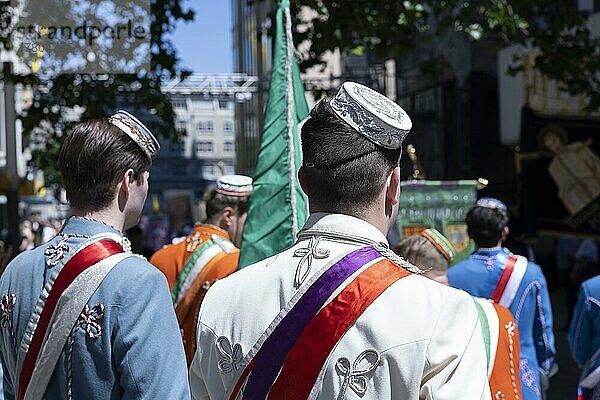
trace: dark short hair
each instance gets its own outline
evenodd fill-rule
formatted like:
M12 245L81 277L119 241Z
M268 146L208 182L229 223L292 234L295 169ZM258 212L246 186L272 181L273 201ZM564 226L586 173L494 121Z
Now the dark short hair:
M72 208L84 212L103 210L110 205L116 195L115 187L128 169L132 169L134 173L133 177L135 181L139 180L144 172L149 170L150 163L142 151L134 141L105 118L80 123L75 126L62 145L59 153L58 164L66 194Z
M310 117L302 126L301 137L303 156L303 171L306 189L312 207L320 211L357 214L370 207L384 185L388 174L398 165L401 152L401 148L392 150L382 148L374 144L336 116L326 98L311 110Z
M206 214L209 221L221 213L225 207L232 207L240 216L248 212L249 200L249 196L233 196L227 195L217 192L216 188L212 188L207 194L205 198L206 204Z
M403 239L394 247L394 251L399 255L416 266L423 270L427 270L430 268L437 272L446 272L448 268L449 264L447 260L441 252L428 239L420 235L413 235Z
M507 214L497 209L479 206L475 206L467 213L466 217L467 231L470 238L472 238L478 247L487 248L496 246L502 236L503 230L507 225L509 219Z

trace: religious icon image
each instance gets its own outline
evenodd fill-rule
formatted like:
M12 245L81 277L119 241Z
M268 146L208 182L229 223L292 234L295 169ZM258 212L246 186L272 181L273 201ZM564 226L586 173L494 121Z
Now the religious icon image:
M600 195L600 158L590 147L592 143L591 137L585 141L575 141L569 144L566 131L558 125L549 125L541 129L538 135L538 141L542 154L553 158L548 167L548 171L558 188L558 196L569 212L575 214L583 209Z
M469 237L467 231L467 225L464 223L450 223L444 226L444 233L446 237L452 244L458 252L464 251L468 248L469 244Z

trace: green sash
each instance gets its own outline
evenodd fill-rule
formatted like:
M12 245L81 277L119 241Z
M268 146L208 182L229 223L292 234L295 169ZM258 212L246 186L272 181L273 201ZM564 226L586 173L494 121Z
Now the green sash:
M474 297L473 299L478 311L481 324L482 331L486 352L487 364L491 369L490 362L490 347L491 343L489 323L485 311Z

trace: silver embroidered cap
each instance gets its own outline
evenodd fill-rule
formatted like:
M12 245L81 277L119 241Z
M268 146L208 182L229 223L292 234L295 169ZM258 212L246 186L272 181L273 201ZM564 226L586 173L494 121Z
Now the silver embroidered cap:
M401 147L403 141L410 131L412 124L411 120L407 113L398 105L383 95L363 85L353 82L344 82L330 104L336 115L368 139L378 145L388 149L397 149Z
M160 144L156 138L147 127L131 114L124 110L120 110L108 118L110 122L130 137L141 149L150 162L155 157L160 149Z

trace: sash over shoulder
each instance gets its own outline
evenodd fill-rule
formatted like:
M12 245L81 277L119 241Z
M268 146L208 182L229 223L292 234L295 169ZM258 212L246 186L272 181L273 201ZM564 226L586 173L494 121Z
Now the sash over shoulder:
M236 377L234 386L229 389L228 399L244 398L252 400L269 398L304 399L314 397L314 386L323 372L323 368L331 352L339 341L362 314L381 294L395 282L411 273L381 255L377 250L370 246L360 248L347 254L332 264L329 264L307 282L280 313L242 362L243 369Z
M18 399L39 400L43 398L48 383L71 331L84 307L110 271L122 260L133 255L124 251L121 243L122 239L118 234L104 233L87 240L64 264L47 283L42 292L27 328L26 334L20 348L22 362L19 374Z

